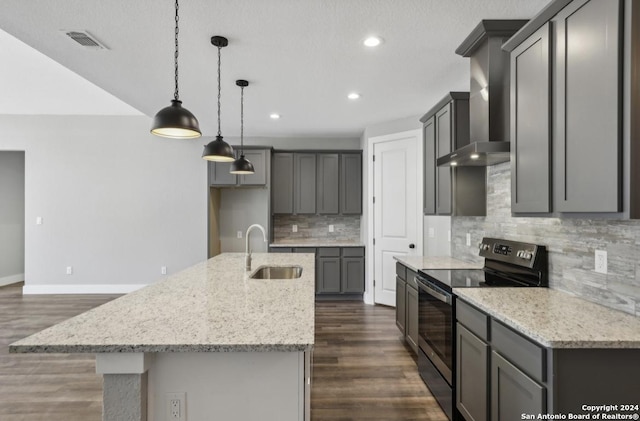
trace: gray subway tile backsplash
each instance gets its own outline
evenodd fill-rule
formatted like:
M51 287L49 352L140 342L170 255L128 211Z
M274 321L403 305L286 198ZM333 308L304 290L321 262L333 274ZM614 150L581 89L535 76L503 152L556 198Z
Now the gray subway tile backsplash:
M550 287L562 290L583 298L609 307L640 316L640 221L595 219L528 217L511 217L510 163L488 167L487 217L452 217L452 256L469 260L479 260L476 244L485 236L511 239L545 245L549 252L549 273ZM607 251L608 268L607 275L595 272L595 249ZM466 246L466 232L472 235L472 247Z

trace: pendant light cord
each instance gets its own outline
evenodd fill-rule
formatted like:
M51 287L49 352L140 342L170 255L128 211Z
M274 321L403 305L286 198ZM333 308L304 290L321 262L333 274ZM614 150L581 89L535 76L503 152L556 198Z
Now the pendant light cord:
M179 28L178 21L179 23L179 16L178 11L179 7L178 0L176 0L175 5L175 45L174 62L175 84L174 98L177 102L179 99L178 74L178 66L179 46L178 42Z
M217 106L218 132L217 134L220 138L221 134L221 75L220 77L221 69L221 48L222 47L218 46L218 78L217 76L218 87Z
M244 122L243 124L244 107L244 103L243 99L244 93L244 86L241 86L241 156L244 156L243 141L243 128Z

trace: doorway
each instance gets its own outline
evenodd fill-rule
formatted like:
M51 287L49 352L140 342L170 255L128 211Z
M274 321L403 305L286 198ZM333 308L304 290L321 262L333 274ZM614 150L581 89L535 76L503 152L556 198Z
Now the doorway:
M0 151L0 287L24 281L25 263L25 153L21 151Z
M369 189L371 207L369 213L369 231L370 235L369 248L373 253L369 269L373 279L374 303L391 306L395 306L395 256L410 255L422 255L423 238L422 231L422 146L420 129L371 138L369 147L370 161L370 178L373 182Z

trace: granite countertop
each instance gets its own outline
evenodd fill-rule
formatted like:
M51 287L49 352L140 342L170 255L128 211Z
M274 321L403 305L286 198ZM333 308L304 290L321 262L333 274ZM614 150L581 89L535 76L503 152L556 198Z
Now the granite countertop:
M359 241L351 240L341 240L319 239L297 239L295 240L286 240L284 241L280 240L276 242L269 244L269 247L365 247L365 244Z
M157 283L119 298L10 345L10 352L21 353L33 352L56 353L151 352L221 352L244 351L304 351L312 349L314 344L315 278L314 254L266 253L253 253L252 272L244 272L244 253L226 253L190 267ZM297 265L303 268L302 277L290 280L267 280L249 279L248 275L262 265Z
M394 256L394 259L400 263L416 272L422 269L480 269L484 266L482 262L478 263L464 261L447 256L429 256L431 257L407 255L405 256Z
M640 348L640 318L581 299L561 291L547 288L454 288L454 293L464 300L489 314L505 324L547 347L554 348Z

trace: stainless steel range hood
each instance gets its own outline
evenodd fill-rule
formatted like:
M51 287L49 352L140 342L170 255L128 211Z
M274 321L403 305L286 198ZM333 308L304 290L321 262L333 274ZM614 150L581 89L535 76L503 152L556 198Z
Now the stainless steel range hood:
M509 126L510 106L510 87L509 54L501 49L503 43L521 28L528 20L482 20L456 50L457 55L470 58L470 82L469 101L470 139L471 143L437 159L437 166L487 166L509 161L510 157Z

